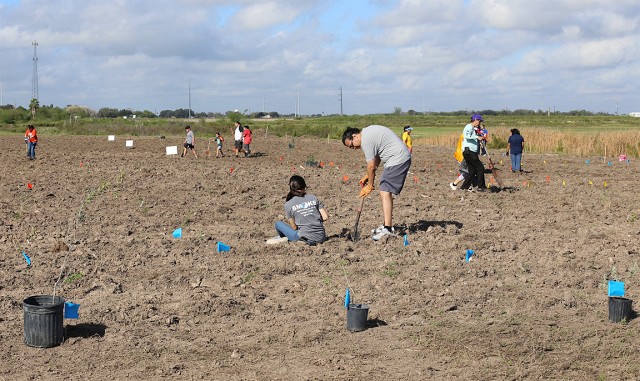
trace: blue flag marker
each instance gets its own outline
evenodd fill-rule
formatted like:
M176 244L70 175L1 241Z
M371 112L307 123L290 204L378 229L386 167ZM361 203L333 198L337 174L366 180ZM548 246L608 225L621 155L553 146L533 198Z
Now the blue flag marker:
M609 280L608 283L608 296L611 297L624 297L624 282Z
M76 304L72 302L66 301L65 300L64 311L64 318L71 319L77 319L79 318L78 313L78 309L79 311L80 304Z
M588 164L586 165L590 164L590 160L588 158L585 162L585 164Z
M228 251L230 250L230 246L227 245L221 242L217 242L217 252L221 252Z
M22 251L22 254L27 264L27 266L31 266L31 260L29 256L27 255L25 251Z
M610 161L608 161L607 164L608 166L612 166L612 162Z
M177 228L177 229L173 231L172 236L177 239L182 238L182 228Z
M465 255L465 261L468 262L469 262L474 254L474 251L470 249L467 249Z
M408 246L409 244L408 236L406 233L404 236L404 246Z
M350 289L348 288L346 288L345 294L344 307L348 309L349 308L350 300Z

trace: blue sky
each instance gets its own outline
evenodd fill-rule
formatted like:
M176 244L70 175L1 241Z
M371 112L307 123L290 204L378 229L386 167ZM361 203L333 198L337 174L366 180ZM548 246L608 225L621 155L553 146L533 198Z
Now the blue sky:
M277 1L225 0L59 0L0 0L0 79L3 104L28 105L31 95L33 40L38 42L39 99L42 104L87 106L95 110L105 107L155 111L188 107L188 89L191 82L191 108L196 112L238 110L294 112L299 93L299 109L302 114L340 113L340 87L345 114L389 113L395 109L423 111L546 109L563 111L582 110L627 113L640 110L640 2L636 0L536 0L281 0Z

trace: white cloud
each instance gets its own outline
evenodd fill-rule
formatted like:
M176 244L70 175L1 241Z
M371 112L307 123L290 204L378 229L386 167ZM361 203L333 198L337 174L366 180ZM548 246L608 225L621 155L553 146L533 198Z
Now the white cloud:
M343 3L337 0L171 0L63 1L20 0L14 5L0 4L0 77L6 98L29 104L33 40L39 43L40 94L44 104L84 103L93 108L118 107L161 109L184 107L187 83L191 81L196 111L225 111L230 104L235 108L261 108L263 98L278 111L293 111L293 100L299 88L308 112L333 112L337 107L337 89L343 85L348 113L390 112L396 106L417 109L415 102L451 109L470 108L539 107L541 93L558 98L558 108L591 108L599 110L615 96L637 109L640 63L640 3L636 0L540 0L352 0Z

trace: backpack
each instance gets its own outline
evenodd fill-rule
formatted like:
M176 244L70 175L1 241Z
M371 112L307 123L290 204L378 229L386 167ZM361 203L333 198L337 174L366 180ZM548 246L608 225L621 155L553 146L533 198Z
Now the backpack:
M462 135L461 133L456 146L456 150L454 154L455 159L459 162L463 162L462 145L464 138L463 133Z

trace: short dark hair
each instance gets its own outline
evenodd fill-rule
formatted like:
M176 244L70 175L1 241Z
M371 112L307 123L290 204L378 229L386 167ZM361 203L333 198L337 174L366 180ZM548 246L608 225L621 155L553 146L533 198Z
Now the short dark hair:
M191 128L188 124L185 128L186 129L190 129Z
M516 128L510 130L513 136L514 135L520 135L520 133L518 129Z
M343 145L347 145L345 143L346 139L353 140L353 136L354 134L358 134L362 131L360 129L351 127L348 127L344 132L342 136L342 141Z

